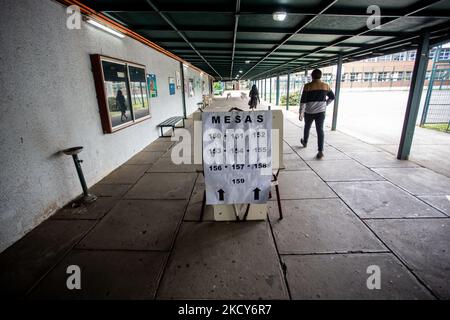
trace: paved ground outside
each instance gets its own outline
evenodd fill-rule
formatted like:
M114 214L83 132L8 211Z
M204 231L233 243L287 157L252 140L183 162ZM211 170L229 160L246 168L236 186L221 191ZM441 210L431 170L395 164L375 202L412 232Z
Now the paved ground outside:
M396 156L401 135L408 95L408 91L365 91L343 90L341 97L341 106L340 115L338 121L340 131L360 139L365 142L377 145L380 148ZM422 128L417 126L415 132L410 159L450 178L450 133L439 132L434 130ZM422 99L422 106L425 98L426 91L423 92ZM423 110L419 110L418 122L419 121Z
M286 169L280 173L281 197L285 218L278 221L275 198L270 201L269 221L237 223L216 222L209 220L198 222L204 183L196 165L176 166L169 161L173 144L169 138L160 138L91 188L100 199L89 207L64 208L0 255L0 286L2 294L33 299L349 299L450 299L450 202L447 197L450 189L450 179L419 162L396 160L394 156L381 148L341 132L326 132L325 159L316 161L315 134L306 149L300 147L302 124L295 113L285 112L283 152ZM70 264L81 266L82 290L67 290L67 268ZM247 108L247 100L233 98L215 100L210 110L224 110L233 107ZM381 274L381 289L369 290L367 284L369 266L379 267ZM192 131L193 123L190 118L186 126Z
M394 155L397 154L409 92L405 90L371 90L343 89L341 93L338 123L338 130L362 141L376 146ZM416 126L410 159L450 178L450 134ZM327 127L331 128L332 105L328 107ZM423 105L426 93L426 89L422 96L422 105ZM423 111L419 110L418 122Z

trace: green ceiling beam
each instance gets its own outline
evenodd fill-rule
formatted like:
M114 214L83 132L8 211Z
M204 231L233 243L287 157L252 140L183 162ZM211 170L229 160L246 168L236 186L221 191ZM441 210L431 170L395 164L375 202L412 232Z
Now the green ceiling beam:
M366 26L358 30L355 35L349 36L344 36L337 39L333 41L327 45L313 51L307 54L298 57L290 61L268 70L260 74L255 75L255 77L260 76L265 73L270 72L278 68L281 68L286 66L293 62L313 54L319 53L324 50L351 39L358 36L364 36L368 33L373 31ZM409 16L417 13L428 8L433 5L442 1L440 0L424 0L415 3L409 7L405 9L406 12L399 18L382 18L381 23L379 28L381 28L398 21L405 16Z

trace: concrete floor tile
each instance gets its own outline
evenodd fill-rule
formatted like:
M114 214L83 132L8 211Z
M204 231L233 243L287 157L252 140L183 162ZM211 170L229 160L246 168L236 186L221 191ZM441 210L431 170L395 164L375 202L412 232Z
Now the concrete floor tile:
M125 163L127 165L149 165L154 163L165 153L161 151L142 151L137 154Z
M82 204L76 207L72 207L72 204L70 204L65 207L52 216L51 219L78 219L95 220L100 219L104 216L116 205L119 200L117 198L107 197L99 197L96 201L90 204Z
M200 219L201 209L203 197L204 192L205 188L204 180L199 179L201 175L200 174L194 187L193 192L188 205L184 219L186 221L199 221ZM204 214L203 221L214 221L213 210L206 210L210 206L206 206Z
M178 199L185 200L189 199L197 174L195 173L146 173L139 181L124 197L127 199L148 199L165 200Z
M294 152L292 148L285 142L283 142L283 153L286 154L293 154Z
M316 156L318 152L316 143L311 144L309 141L307 149L300 146L300 142L299 144L293 147L295 151L303 160L308 161L317 161L340 160L346 160L350 159L348 156L332 147L327 145L324 146L324 157L320 160L316 160Z
M301 171L305 170L307 171L311 170L307 165L298 155L293 153L294 154L284 154L283 158L284 162L285 168L284 170L289 171Z
M142 176L145 172L149 166L147 165L123 165L111 173L106 177L99 182L105 184L133 184L137 182Z
M291 199L326 198L332 198L337 197L332 191L314 172L308 171L281 171L278 178L279 182L280 194L280 199ZM272 194L275 198L275 193Z
M411 161L398 160L394 155L384 152L347 152L347 155L363 164L364 165L371 168L382 167L386 168L387 167L418 167L420 166Z
M330 186L347 204L360 218L386 218L445 217L443 214L387 181L374 181L372 182L341 182L329 183Z
M364 252L384 251L386 249L370 230L358 219L354 213L349 210L341 200L337 199L320 199L316 200L297 200L283 201L282 205L284 220L278 220L278 208L275 201L269 202L269 214L278 249L281 254L331 253Z
M119 198L125 194L130 188L132 184L107 184L99 183L91 187L89 191L95 195L99 197L115 197Z
M353 160L332 160L328 161L309 161L307 162L312 168L323 180L328 181L350 181L373 180L385 180L381 176L372 171Z
M176 147L178 143L175 143L173 147L167 151L162 155L162 158L167 158L169 159L173 157L174 156L178 156L182 157L183 156L183 152L180 150L186 151L190 151L191 153L191 159L193 159L194 151L198 146L195 146L194 143L191 143L190 146L184 149L179 149L174 147ZM200 147L200 152L201 150L201 145Z
M339 150L346 153L355 152L379 152L382 150L380 149L374 145L369 144L362 142L348 143L332 142L326 141L329 143L334 147Z
M430 143L430 139L434 145L424 144L421 145L416 142L416 136L412 148L410 158L412 161L416 162L422 166L432 170L437 173L444 175L450 178L450 140L449 134L444 133L440 132L441 136L434 135L434 134L439 132L434 132L432 136L426 137L427 142ZM426 131L430 131L432 130L422 129ZM443 139L445 141L437 142Z
M382 169L375 169L373 170L395 184L415 195L449 195L450 191L450 178L425 168L384 168Z
M150 300L154 298L164 263L167 258L167 253L157 252L104 251L74 250L53 270L49 273L33 291L29 298L38 300L47 299L69 300L100 299L130 299L139 300L143 299ZM66 270L69 265L78 265L81 270L81 290L68 290L66 284L68 276Z
M184 222L176 242L175 247L162 280L157 299L288 299L287 293L281 268L267 222L228 223L212 222L199 223L195 222Z
M169 173L180 172L197 172L202 170L204 166L200 165L190 164L174 164L171 158L164 158L164 157L160 159L150 167L147 171L148 172L165 172Z
M372 229L386 244L393 252L397 254L414 273L436 294L443 299L450 299L450 221L447 217L440 219L401 219L379 220L368 220L367 222Z
M196 183L197 184L205 184L204 175L200 173L197 178Z
M166 139L162 140L158 139L145 148L144 149L143 151L152 151L165 152L169 150L174 144L174 142L170 141L169 141Z
M0 254L0 294L10 298L22 296L51 268L68 252L75 243L79 241L84 234L94 225L95 221L75 221L47 220L29 233L23 238Z
M287 271L287 278L291 294L293 299L312 300L320 299L331 300L335 299L382 300L414 300L433 299L433 297L401 263L391 253L378 253L374 254L313 255L297 256L283 256ZM367 268L372 265L379 266L381 275L381 289L368 290L367 280L371 273L367 274Z
M178 226L183 216L186 205L186 200L121 200L118 204L83 240L77 247L81 249L109 249L132 250L170 250Z
M290 136L286 136L285 134L284 139L284 141L292 147L296 148L300 146L300 135Z
M445 196L426 196L418 197L421 199L432 206L444 213L448 216L450 217L450 192L449 190L449 195Z
M287 131L285 127L284 132L284 134L283 139L289 144L290 144L289 142L299 143L301 136L301 129L299 128L297 128Z
M338 131L328 131L326 132L325 133L325 138L327 143L334 144L354 144L363 143L361 140Z

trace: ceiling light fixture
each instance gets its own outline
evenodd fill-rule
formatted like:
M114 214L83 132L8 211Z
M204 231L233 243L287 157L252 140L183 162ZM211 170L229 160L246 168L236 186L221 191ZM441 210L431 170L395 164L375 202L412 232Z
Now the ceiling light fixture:
M245 63L248 64L252 61L249 60L246 60Z
M244 70L239 70L239 73L242 73L243 71Z
M284 21L287 15L288 14L284 11L278 11L273 13L273 20L278 21Z
M120 38L124 38L126 36L114 30L94 20L89 18L88 20L87 18L87 23L88 23L111 34Z

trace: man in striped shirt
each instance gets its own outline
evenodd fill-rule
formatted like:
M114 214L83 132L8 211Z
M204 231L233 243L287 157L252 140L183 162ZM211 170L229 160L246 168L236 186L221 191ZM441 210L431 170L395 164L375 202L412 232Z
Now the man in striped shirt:
M323 159L324 137L324 132L323 128L324 124L326 107L335 99L335 96L329 85L321 81L322 73L320 70L316 69L312 73L312 82L305 84L301 97L299 115L299 120L302 121L305 119L304 134L303 139L301 139L301 143L306 149L310 130L313 122L315 122L318 140L318 150L317 159Z

